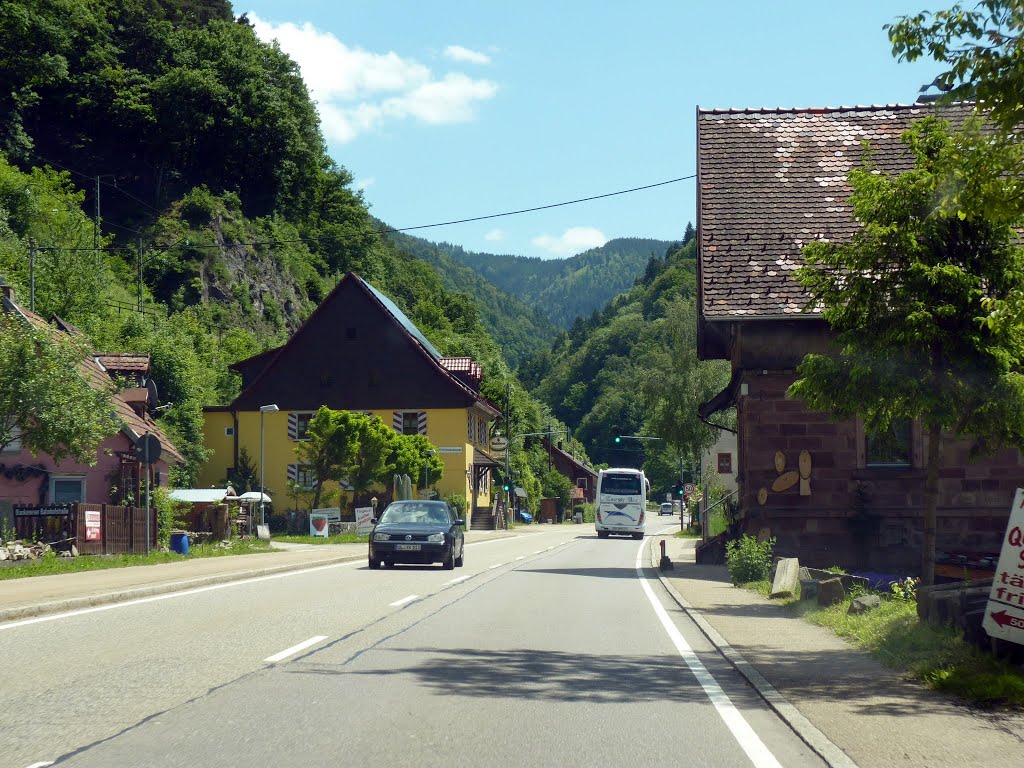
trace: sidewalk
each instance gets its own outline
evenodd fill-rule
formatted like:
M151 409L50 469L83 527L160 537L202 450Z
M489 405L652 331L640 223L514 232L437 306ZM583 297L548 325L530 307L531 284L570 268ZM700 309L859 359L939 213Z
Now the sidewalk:
M186 559L178 562L13 579L0 581L0 622L9 621L146 597L220 583L367 558L366 543L348 544L282 544L265 553ZM466 543L532 533L518 529L510 531L465 531Z
M725 566L696 565L694 557L695 541L666 537L666 552L675 569L662 572L662 580L709 637L793 729L831 765L888 768L896 766L1018 768L1024 764L1024 715L982 713L960 706L889 669L829 631L788 615L784 610L759 595L731 585ZM660 555L657 543L652 541L655 566Z

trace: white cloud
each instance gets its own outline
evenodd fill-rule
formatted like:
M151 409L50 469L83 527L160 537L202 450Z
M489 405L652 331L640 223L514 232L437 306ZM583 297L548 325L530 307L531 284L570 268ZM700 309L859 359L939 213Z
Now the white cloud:
M444 56L454 61L462 62L466 62L483 65L490 64L491 60L489 56L481 52L476 51L457 45L447 46L444 52Z
M364 190L370 187L376 183L375 177L366 177L368 178L361 179L355 182L355 188L359 190Z
M569 227L561 236L541 235L531 241L534 245L558 257L564 257L574 255L581 252L604 245L609 239L599 230L592 227Z
M505 231L500 229L493 229L484 234L484 239L490 241L500 241L505 239L506 235Z
M275 24L248 14L257 35L263 41L276 40L283 51L298 64L311 96L317 103L323 129L328 140L346 143L389 122L412 119L432 124L444 124L469 121L475 117L477 104L497 94L498 84L488 80L472 78L460 73L449 73L440 77L428 67L413 59L403 58L394 52L376 53L348 47L331 33L320 31L308 22L301 25L290 23Z

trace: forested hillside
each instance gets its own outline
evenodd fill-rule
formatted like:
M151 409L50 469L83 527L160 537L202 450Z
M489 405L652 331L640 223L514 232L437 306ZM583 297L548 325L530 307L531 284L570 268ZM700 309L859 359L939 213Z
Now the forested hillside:
M550 347L559 330L539 309L514 295L498 288L488 279L453 258L446 248L420 238L399 233L390 232L385 236L403 250L433 266L447 289L466 293L474 299L484 326L501 349L506 360L514 368L524 359Z
M577 317L588 317L618 294L630 288L642 273L652 256L663 257L671 242L638 238L620 238L567 259L544 259L470 252L456 245L441 243L437 247L457 261L470 267L502 290L518 296L541 311L551 322L563 329L571 328Z
M630 466L644 465L656 486L666 487L678 476L680 459L691 463L718 434L696 418L696 405L717 393L729 379L729 366L723 360L699 364L696 357L696 243L690 231L684 244L671 248L664 258L651 257L636 285L584 320L580 320L557 340L552 350L534 357L519 368L520 379L566 423L577 425L576 434L596 462ZM618 434L662 437L662 441L624 441L616 446L613 438Z
M226 0L11 0L0 4L0 68L5 86L0 93L0 277L16 287L19 301L29 303L29 266L35 256L36 311L46 317L59 316L81 328L95 349L149 352L162 400L171 406L158 415L189 461L173 480L190 485L206 455L202 443L202 406L228 402L239 386L226 365L282 342L348 270L357 272L394 300L445 355L471 355L484 365L484 395L504 407L507 383L512 386L511 421L519 431L535 431L551 417L514 379L499 347L483 327L481 309L469 293L447 289L437 271L394 239L382 237L348 171L327 155L316 112L295 64L275 46L260 43L244 16L237 19ZM522 484L538 497L545 461L528 450L513 457ZM515 355L534 348L512 333L503 341ZM541 324L523 333L542 335Z

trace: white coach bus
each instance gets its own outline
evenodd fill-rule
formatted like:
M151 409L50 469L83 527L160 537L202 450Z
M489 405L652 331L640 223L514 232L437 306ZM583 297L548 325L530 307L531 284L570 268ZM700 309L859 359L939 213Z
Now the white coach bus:
M642 470L633 468L609 468L600 470L597 485L595 527L599 538L607 538L610 534L631 535L637 539L643 538L645 531L646 504L650 488L649 482Z

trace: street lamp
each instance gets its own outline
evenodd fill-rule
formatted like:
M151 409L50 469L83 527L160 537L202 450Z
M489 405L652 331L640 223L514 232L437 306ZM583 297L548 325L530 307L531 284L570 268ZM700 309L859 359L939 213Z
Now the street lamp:
M280 410L276 404L268 404L259 407L260 415L260 524L265 525L264 508L264 500L265 496L264 483L265 468L264 467L264 414L267 412L276 412Z

